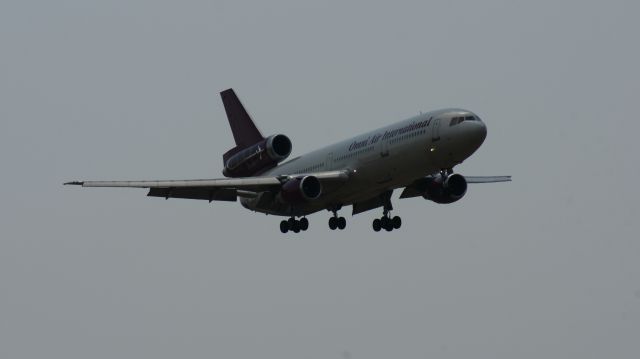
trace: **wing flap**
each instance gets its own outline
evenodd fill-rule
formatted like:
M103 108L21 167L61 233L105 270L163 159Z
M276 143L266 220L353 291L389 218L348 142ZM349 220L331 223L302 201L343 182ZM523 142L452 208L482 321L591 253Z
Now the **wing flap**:
M173 198L193 199L213 201L226 201L235 202L237 199L237 193L236 189L220 188L194 187L190 188L151 188L146 196L155 197L162 197L166 199Z

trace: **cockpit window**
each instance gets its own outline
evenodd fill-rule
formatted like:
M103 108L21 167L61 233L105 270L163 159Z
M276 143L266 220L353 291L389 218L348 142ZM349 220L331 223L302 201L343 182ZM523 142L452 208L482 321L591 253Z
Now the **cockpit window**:
M453 117L450 122L450 126L453 126L458 124L464 121L477 121L477 118L474 116L468 116L464 117Z

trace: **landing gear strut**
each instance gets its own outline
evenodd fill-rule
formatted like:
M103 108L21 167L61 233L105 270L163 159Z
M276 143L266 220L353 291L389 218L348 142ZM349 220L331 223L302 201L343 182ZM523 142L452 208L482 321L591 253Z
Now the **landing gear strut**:
M290 230L295 233L299 233L301 231L306 231L309 226L309 220L304 217L297 221L294 216L286 220L281 221L280 226L280 230L282 233L286 233Z
M372 223L372 227L375 232L379 232L381 229L385 229L388 233L394 229L398 229L401 227L402 221L399 216L390 217L390 211L392 210L392 206L389 198L384 203L383 217L374 219Z
M334 207L334 208L330 210L333 212L333 216L329 218L328 224L330 229L333 230L337 229L342 230L346 228L346 219L343 217L339 217L337 213L339 209L339 207Z

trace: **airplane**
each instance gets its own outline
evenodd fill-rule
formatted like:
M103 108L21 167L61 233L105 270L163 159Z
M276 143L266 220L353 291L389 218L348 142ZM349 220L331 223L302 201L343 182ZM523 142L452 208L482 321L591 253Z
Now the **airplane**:
M236 145L222 155L224 178L211 179L133 181L72 181L64 184L86 187L119 187L148 188L150 197L195 199L213 201L239 201L244 208L260 213L288 217L280 222L281 233L306 231L309 227L308 215L324 210L332 212L327 225L332 230L345 230L347 219L337 214L344 206L351 206L353 215L382 207L382 217L372 220L373 231L390 231L401 228L402 221L399 216L391 216L392 207L391 198L394 190L403 189L399 199L421 197L439 204L453 203L464 197L469 183L511 182L511 176L465 176L453 172L453 168L473 154L483 143L487 134L486 126L479 116L470 111L461 109L444 109L424 113L387 126L364 133L283 162L292 153L292 141L284 134L263 136L231 87L220 94Z

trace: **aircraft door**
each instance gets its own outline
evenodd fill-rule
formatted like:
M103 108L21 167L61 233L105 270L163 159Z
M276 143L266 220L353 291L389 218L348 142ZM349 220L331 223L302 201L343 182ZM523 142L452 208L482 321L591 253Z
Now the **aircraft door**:
M330 152L327 156L325 162L325 170L332 170L333 168L333 152Z
M393 179L393 174L396 169L392 159L391 159L389 146L389 138L384 140L380 140L379 153L379 157L376 158L376 160L371 161L370 172L369 176L373 183L380 184L388 182Z
M380 157L384 158L389 156L389 141L388 139L386 140L380 140Z
M435 118L434 121L432 129L432 142L434 142L440 140L440 125L441 121L439 118Z

